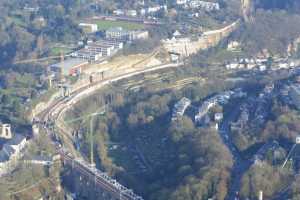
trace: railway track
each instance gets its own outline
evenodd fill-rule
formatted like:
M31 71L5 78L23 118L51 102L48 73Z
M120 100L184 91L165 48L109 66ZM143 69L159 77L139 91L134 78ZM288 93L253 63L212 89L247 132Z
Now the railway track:
M35 116L34 115L34 119L38 119L43 125L43 127L49 135L56 135L60 134L63 139L63 143L65 147L61 146L55 143L58 153L61 155L62 159L66 164L70 165L76 169L82 174L89 177L92 177L95 184L112 195L114 197L121 200L143 200L143 198L135 194L132 190L127 188L119 183L114 179L110 177L105 173L92 166L86 161L85 161L80 153L75 150L73 143L73 139L70 133L66 132L63 128L59 126L59 121L65 112L70 108L77 102L86 97L90 95L96 90L104 86L120 80L128 78L144 73L166 68L177 67L181 66L184 63L170 63L172 64L167 64L144 69L140 69L112 77L96 81L91 83L71 92L70 96L62 98L63 97L58 98L51 103L42 111ZM60 132L56 132L46 125L51 121ZM65 146L69 148L66 151Z

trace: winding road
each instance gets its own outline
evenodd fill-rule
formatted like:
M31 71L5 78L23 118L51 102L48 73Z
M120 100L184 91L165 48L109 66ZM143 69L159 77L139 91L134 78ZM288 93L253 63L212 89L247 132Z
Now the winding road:
M271 149L276 143L275 141L271 141L266 143L257 151L253 154L251 159L244 159L233 142L233 140L230 128L230 123L234 121L238 117L240 110L240 104L236 104L232 110L228 114L221 123L219 127L219 133L224 143L230 151L234 159L234 163L231 174L231 180L228 193L226 199L227 200L239 200L239 196L238 192L240 191L241 184L241 180L245 172L247 172L250 167L254 164L256 156L263 158L264 153L267 149ZM300 75L300 71L297 70L289 74L287 78L282 80L278 80L273 83L277 86L272 93L273 98L274 97L279 95L279 89L286 81L295 76ZM289 185L277 194L276 193L274 199L286 199L286 193L290 187Z
M236 105L234 109L229 114L221 123L219 127L219 133L224 143L228 148L233 156L234 162L233 168L231 174L231 181L230 186L226 200L233 200L238 199L237 194L238 191L240 191L241 180L243 175L250 167L253 163L252 161L243 159L237 148L233 142L233 140L230 129L230 123L234 121L238 116L240 111L239 109L239 105Z

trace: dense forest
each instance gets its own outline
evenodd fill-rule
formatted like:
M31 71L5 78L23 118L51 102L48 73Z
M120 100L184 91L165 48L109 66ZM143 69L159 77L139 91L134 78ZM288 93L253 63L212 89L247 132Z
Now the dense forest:
M213 197L220 200L225 198L230 180L230 171L233 161L229 151L214 128L202 128L196 127L191 117L187 116L180 117L177 121L171 122L171 113L175 102L180 99L183 94L192 99L200 99L212 93L223 89L224 85L216 86L192 86L181 92L173 92L169 91L154 93L143 91L136 93L124 93L119 89L109 89L114 91L114 100L106 112L105 116L97 117L93 120L96 145L95 150L99 167L120 180L148 199L205 199ZM104 102L112 97L107 89L100 94L81 102L67 114L66 118L74 118L101 108ZM78 134L88 132L89 121L72 124L74 131ZM81 142L81 151L89 156L89 138L88 134L83 134Z
M133 189L149 200L209 199L224 200L228 191L234 159L211 122L207 127L196 127L193 117L198 108L190 108L185 115L180 117L175 121L171 121L171 116L175 103L183 97L188 97L197 106L208 96L232 87L234 83L224 82L228 75L219 75L215 70L221 71L217 66L210 67L211 61L209 57L223 50L228 41L222 41L219 46L194 54L185 62L186 68L178 70L174 76L205 77L205 84L196 82L180 91L169 90L157 91L149 91L145 88L141 88L138 93L127 91L119 85L109 86L92 97L81 102L66 115L66 121L86 114L101 111L103 104L109 104L104 115L72 124L76 147L86 156L90 155L91 136L95 143L94 149L97 167L119 180L123 184ZM48 85L42 75L45 71L45 63L22 64L17 62L29 59L36 59L52 55L51 50L55 44L71 45L84 38L84 33L77 25L79 20L97 13L106 13L111 14L113 10L121 6L128 10L138 5L137 1L130 0L104 1L92 5L93 0L1 0L0 8L0 121L22 126L31 125L25 118L35 99L48 92ZM271 55L287 55L287 46L300 36L300 3L296 0L256 0L253 19L248 22L241 22L240 28L229 37L242 43L241 51L251 57L267 49ZM300 130L300 114L291 108L282 105L272 98L271 115L264 127L254 130L246 126L242 131L233 133L235 146L247 157L249 152L272 140L280 140L289 147ZM242 197L256 198L259 190L263 189L267 198L272 196L291 180L291 171L280 168L279 164L274 165L270 155L265 161L251 167L242 178L240 193ZM167 26L150 30L151 37L148 41L138 40L124 47L122 54L150 53L159 45L161 37L171 36L176 27L172 23L182 24L187 19L182 15L166 17ZM239 17L239 4L237 0L219 0L222 8L219 13L200 13L201 23L197 18L193 23L207 26L207 18L212 17L223 24ZM292 186L295 196L300 194L296 180ZM280 162L287 153L285 149L281 148ZM176 7L173 0L169 6ZM165 83L175 81L164 79ZM156 1L164 4L163 0Z
M242 151L249 149L257 144L267 143L268 141L275 140L282 141L284 145L285 143L292 144L298 134L299 127L300 123L300 118L298 112L292 108L289 108L288 106L280 104L275 98L272 103L272 107L269 119L264 126L260 128L251 126L251 124L246 125L242 130L238 131L233 131L235 144Z
M81 37L82 31L78 28L77 24L74 20L74 16L79 15L80 1L31 1L9 0L2 0L0 4L1 13L0 14L0 72L0 121L13 123L15 126L26 123L26 112L30 109L31 101L46 92L47 86L45 80L41 79L41 75L45 72L45 63L20 63L17 61L23 61L29 59L33 59L50 56L52 44L60 42L72 42Z
M79 29L74 21L73 15L79 14L71 8L76 8L80 6L74 1L62 1L62 3L50 1L48 3L44 1L38 1L34 3L31 1L27 3L22 1L6 1L1 1L0 8L1 8L0 19L1 23L0 30L0 50L1 48L0 58L3 64L9 64L13 61L28 58L35 58L47 54L47 50L50 51L46 47L52 42L64 41L65 42L80 38L81 34L81 30ZM25 10L27 6L32 9L36 9L34 12Z
M243 45L242 50L250 56L262 51L262 50L266 49L273 55L282 55L287 54L287 50L289 45L293 43L300 35L300 15L296 14L292 14L285 11L273 11L257 10L253 16L253 21L244 24L240 27L238 31L233 34L233 38L239 39Z

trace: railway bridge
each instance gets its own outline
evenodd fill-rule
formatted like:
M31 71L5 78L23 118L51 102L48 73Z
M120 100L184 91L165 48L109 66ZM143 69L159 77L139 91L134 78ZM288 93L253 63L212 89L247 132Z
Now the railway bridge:
M104 191L100 194L105 194L108 198L122 200L143 200L143 198L121 184L116 180L108 176L106 173L99 170L94 166L89 164L75 148L73 139L71 134L63 127L61 122L63 113L73 106L74 104L87 97L100 88L113 82L140 74L162 69L182 66L184 63L171 63L152 67L144 69L139 69L130 73L126 73L94 82L88 85L83 85L81 88L71 91L69 97L62 97L52 98L49 102L45 103L37 110L33 112L32 116L34 120L33 121L37 120L39 124L47 133L60 156L64 166L71 168L71 174L73 173L74 177L84 180L88 183L93 184L95 189L99 191ZM89 189L93 187L89 187L84 189Z
M134 193L132 190L122 185L116 180L110 177L105 173L92 166L86 162L82 159L78 158L74 158L71 154L61 149L60 148L59 153L62 159L63 164L66 168L70 169L68 172L66 184L72 187L77 191L83 191L84 188L84 194L90 199L97 200L95 199L119 200L143 200L143 198Z

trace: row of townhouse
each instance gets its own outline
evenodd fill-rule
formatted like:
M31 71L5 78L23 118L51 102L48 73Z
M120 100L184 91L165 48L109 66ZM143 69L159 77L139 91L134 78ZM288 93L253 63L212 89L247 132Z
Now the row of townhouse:
M149 35L149 32L145 30L127 30L121 27L115 27L108 29L105 34L105 36L107 40L111 40L125 42L137 40L148 39Z
M165 12L169 11L168 10L167 5L156 5L154 6L144 7L138 10L132 9L127 10L123 9L117 9L113 11L113 14L117 16L121 16L136 17L139 15L140 16L145 16L154 14L162 10Z
M261 71L263 71L267 70L268 67L267 66L270 61L266 58L242 58L240 59L236 59L232 62L226 63L225 66L226 69L249 69L249 70L253 69L257 69ZM281 59L273 61L272 60L272 64L271 68L276 70L277 69L286 69L293 68L296 66L295 62L286 60L287 59Z
M178 5L186 7L184 8L200 9L204 10L208 12L216 10L220 10L220 6L219 3L215 2L211 2L199 0L177 0L176 3Z
M198 112L195 116L195 122L199 124L201 124L210 110L212 108L217 105L224 105L228 103L231 98L242 98L248 95L244 92L243 92L241 88L238 88L234 90L225 91L215 95L202 103L203 104L199 107ZM218 121L222 118L224 117L219 114L218 113L215 117L215 120Z

